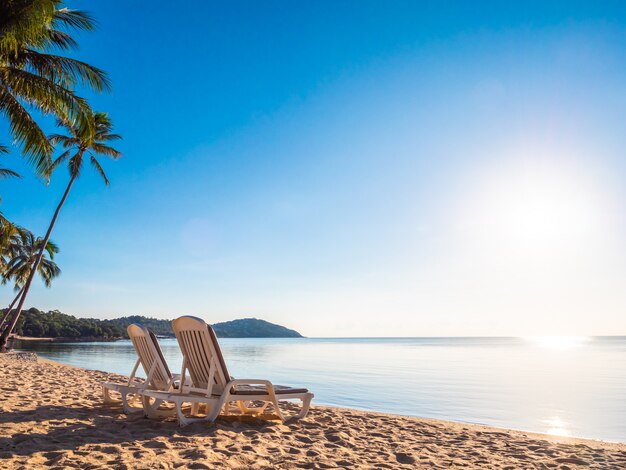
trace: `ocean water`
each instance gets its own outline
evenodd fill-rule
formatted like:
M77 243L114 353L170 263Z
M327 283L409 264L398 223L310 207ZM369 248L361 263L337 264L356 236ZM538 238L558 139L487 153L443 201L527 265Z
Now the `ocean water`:
M220 341L231 374L238 378L266 378L278 384L305 386L315 393L314 403L415 416L436 418L547 433L626 442L626 337L568 337L564 338L402 338L324 339L320 338L286 339L224 339ZM19 349L36 351L40 356L79 367L129 374L136 358L130 341L105 343L21 343ZM175 339L160 340L164 354L174 372L179 372L182 359Z

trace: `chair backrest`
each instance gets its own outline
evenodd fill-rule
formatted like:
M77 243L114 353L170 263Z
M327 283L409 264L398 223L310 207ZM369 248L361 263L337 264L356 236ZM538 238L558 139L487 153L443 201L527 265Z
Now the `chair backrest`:
M193 383L194 389L209 389L215 394L221 394L231 379L229 374L214 330L204 320L191 316L184 316L173 320L172 326L184 358L186 367ZM211 379L212 386L208 387Z
M162 390L166 390L172 378L172 375L165 360L156 337L152 331L145 327L139 324L130 324L127 329L128 334L137 353L140 362L147 376L153 370L149 386L155 389Z

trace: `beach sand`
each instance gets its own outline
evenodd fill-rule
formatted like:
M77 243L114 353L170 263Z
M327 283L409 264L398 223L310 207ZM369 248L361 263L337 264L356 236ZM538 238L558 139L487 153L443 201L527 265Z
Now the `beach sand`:
M99 383L105 380L124 380L121 376L71 367L43 360L30 362L0 357L0 468L116 468L120 469L175 468L203 469L208 468L409 468L626 468L626 445L587 440L564 438L457 423L316 406L305 419L285 425L279 422L256 419L221 418L214 424L199 423L180 429L174 421L151 421L138 415L124 416L119 405L103 405Z

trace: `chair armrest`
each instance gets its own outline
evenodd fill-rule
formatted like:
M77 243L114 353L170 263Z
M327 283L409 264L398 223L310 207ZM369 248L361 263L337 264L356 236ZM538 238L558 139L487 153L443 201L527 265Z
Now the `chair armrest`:
M228 382L225 389L231 390L238 385L265 385L266 389L266 392L273 395L274 391L273 384L269 380L255 379L235 379Z

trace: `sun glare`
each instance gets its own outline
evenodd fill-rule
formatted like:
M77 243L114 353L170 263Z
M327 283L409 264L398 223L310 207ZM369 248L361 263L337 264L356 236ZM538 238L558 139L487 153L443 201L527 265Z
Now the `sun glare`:
M526 338L531 342L537 346L544 348L558 351L567 350L580 347L589 341L589 337L581 336L532 336Z
M611 209L601 190L585 172L555 163L548 164L540 160L529 163L526 158L525 165L518 167L489 168L475 187L461 202L460 225L465 234L475 239L481 247L488 246L490 250L511 256L553 259L576 250L583 246L595 246L600 243L603 235L610 232L606 215Z
M566 424L562 419L557 416L551 418L543 421L547 427L546 433L551 435L562 436L571 436L571 433L568 428Z

